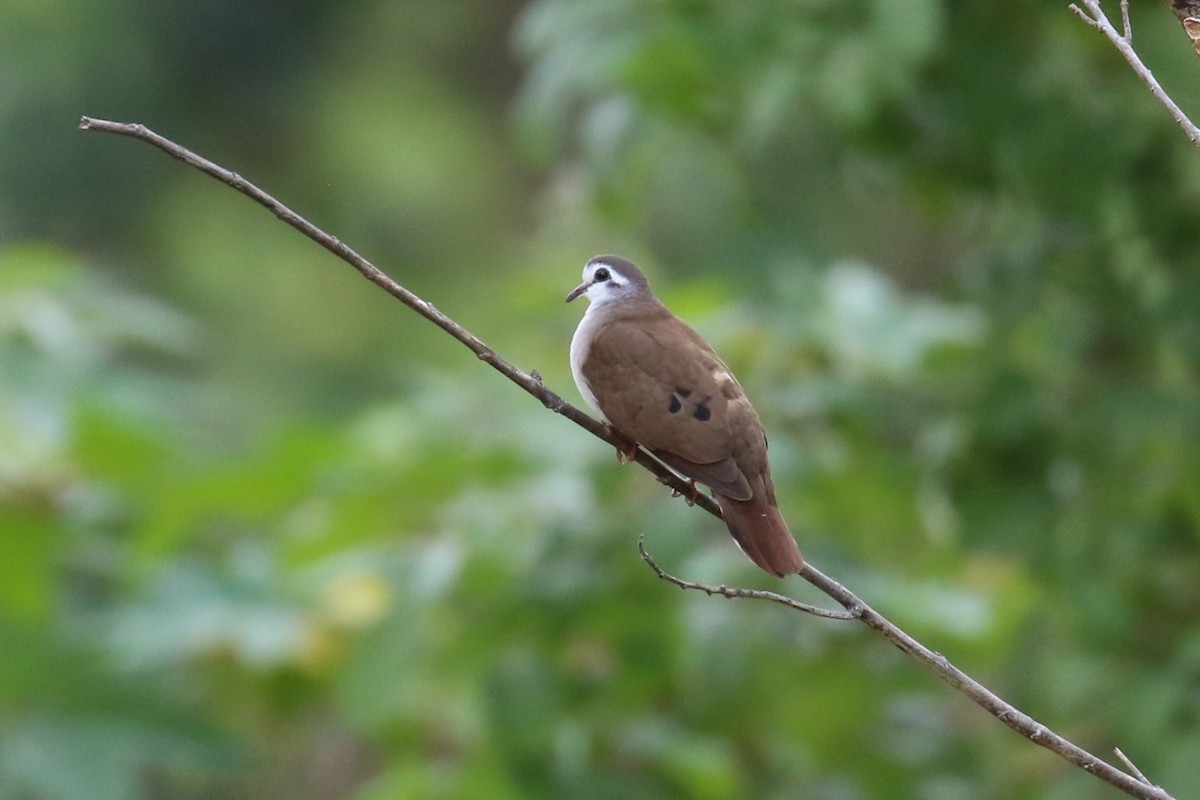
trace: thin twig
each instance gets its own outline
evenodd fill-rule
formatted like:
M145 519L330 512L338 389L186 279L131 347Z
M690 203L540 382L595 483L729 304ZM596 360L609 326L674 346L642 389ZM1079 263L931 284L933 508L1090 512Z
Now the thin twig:
M1122 0L1121 4L1124 32L1124 36L1119 32L1105 14L1098 0L1081 0L1083 8L1073 2L1067 7L1087 24L1101 32L1117 49L1147 86L1154 97L1167 108L1172 117L1183 130L1193 144L1200 148L1200 129L1187 116L1163 89L1149 69L1142 61L1132 46L1132 29L1128 14L1128 1Z
M1101 30L1099 23L1094 19L1088 15L1074 3L1071 3L1068 7L1070 11L1071 11L1081 18L1086 24L1099 30Z
M1155 786L1129 758L1118 746L1113 751L1118 758L1127 768L1135 776L1144 783L1151 786Z
M1171 795L1160 788L1125 773L1078 746L1012 705L954 665L944 655L928 648L864 602L843 585L806 563L801 577L840 603L855 618L877 631L900 649L928 667L944 681L961 692L1019 734L1133 797L1149 800L1172 800ZM735 589L717 593L727 596L779 601L770 596L758 597L748 590ZM708 591L710 587L697 585L684 587ZM664 577L655 564L653 568ZM678 586L680 581L670 580Z
M723 585L716 586L682 579L668 573L659 566L646 550L643 536L639 536L638 548L642 558L660 578L683 589L698 590L711 596L718 595L733 599L759 599L777 603L799 611L820 617L839 620L850 620L857 619L859 615L849 611L827 609L801 602L788 596L768 591L742 588Z
M943 655L929 649L874 610L845 587L807 563L800 576L846 608L847 616L791 601L773 593L705 586L670 578L642 550L643 556L660 577L683 586L726 596L765 599L784 603L803 612L840 619L857 618L918 660L1018 733L1133 797L1145 800L1173 800L1169 794L1116 768L1065 739L1010 704L951 664ZM272 213L358 270L362 275L455 338L483 360L540 401L547 408L563 416L616 448L628 452L633 444L562 399L543 385L540 377L522 371L487 347L481 340L429 303L397 283L345 244L313 225L247 180L195 154L139 124L122 123L82 117L79 128L119 134L144 141L228 185L269 209ZM719 519L722 512L710 496L693 493L689 484L642 450L638 450L634 459L660 481Z

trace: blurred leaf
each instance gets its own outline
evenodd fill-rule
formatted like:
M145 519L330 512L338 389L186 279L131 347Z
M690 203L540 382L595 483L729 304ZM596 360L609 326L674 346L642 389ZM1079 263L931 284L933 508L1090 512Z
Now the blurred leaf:
M775 583L741 557L720 523L668 497L654 481L496 375L465 350L244 198L135 143L74 130L82 111L142 121L254 180L355 248L574 402L566 350L581 309L561 304L589 254L618 251L637 258L668 305L710 340L746 386L769 432L777 497L808 558L1034 715L1098 751L1114 740L1178 797L1198 792L1195 621L1200 605L1200 282L1196 152L1101 37L1052 5L922 0L730 0L463 2L432 13L428 3L358 0L340 4L144 4L78 3L16 3L0 33L0 127L14 145L0 152L0 725L0 796L20 798L558 798L649 800L671 797L954 798L1092 797L1095 780L1016 738L862 627L668 590L635 555L642 533L665 568L709 582L780 588L821 603L802 582ZM1136 42L1167 86L1188 86L1196 63L1173 18L1150 6L1133 8Z

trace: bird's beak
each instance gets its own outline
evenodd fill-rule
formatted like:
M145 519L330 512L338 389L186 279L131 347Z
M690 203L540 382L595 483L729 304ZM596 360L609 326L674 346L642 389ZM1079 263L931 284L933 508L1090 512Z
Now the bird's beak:
M571 291L566 297L566 302L568 303L585 293L592 284L589 282L584 282Z

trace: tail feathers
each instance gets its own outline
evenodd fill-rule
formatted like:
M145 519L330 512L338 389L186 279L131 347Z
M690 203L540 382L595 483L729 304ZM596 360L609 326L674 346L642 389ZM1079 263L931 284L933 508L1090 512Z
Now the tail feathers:
M795 539L776 506L758 501L740 501L717 494L716 498L722 510L725 521L734 539L742 551L761 569L778 577L798 573L803 569L804 561Z

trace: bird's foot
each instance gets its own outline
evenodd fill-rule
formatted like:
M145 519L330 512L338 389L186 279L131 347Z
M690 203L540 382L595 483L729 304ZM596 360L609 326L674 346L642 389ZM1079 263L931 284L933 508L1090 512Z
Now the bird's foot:
M688 491L681 491L677 489L672 490L672 497L682 497L684 501L689 507L695 505L698 499L699 491L694 480L690 479L687 481Z
M623 466L635 461L638 453L638 443L631 443L626 447L616 446L616 454L618 463Z

